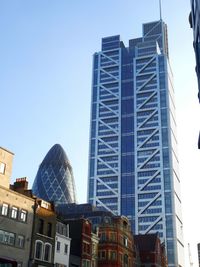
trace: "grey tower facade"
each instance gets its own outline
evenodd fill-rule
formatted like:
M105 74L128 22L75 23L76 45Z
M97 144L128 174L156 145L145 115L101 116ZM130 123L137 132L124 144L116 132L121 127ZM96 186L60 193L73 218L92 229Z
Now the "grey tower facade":
M62 203L75 203L76 201L75 186L72 168L68 158L63 148L59 144L55 144L49 151L40 165L39 169L35 178L32 189L34 195L47 201L53 201L57 204Z
M165 242L169 266L184 266L180 188L180 182L178 168L177 143L173 80L169 63L167 29L166 24L161 20L154 22L143 24L143 33L142 37L130 40L129 47L125 47L119 35L102 38L102 48L100 52L94 54L93 61L93 74L90 137L89 168L88 189L88 202L116 214L126 215L130 220L135 234L159 233L160 238Z
M200 1L198 0L191 0L191 12L189 18L190 24L193 29L193 38L194 36L193 42L193 46L195 54L196 62L196 66L195 68L197 76L198 86L198 98L200 103ZM200 150L200 135L199 133L198 147Z

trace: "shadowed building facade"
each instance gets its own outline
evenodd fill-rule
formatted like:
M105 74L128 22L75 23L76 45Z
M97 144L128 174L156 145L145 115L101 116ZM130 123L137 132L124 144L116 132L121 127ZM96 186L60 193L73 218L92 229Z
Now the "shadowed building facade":
M56 203L76 203L75 185L74 180L72 168L65 152L59 144L55 144L49 151L42 162L39 168L35 179L33 185L32 190L34 195L47 201L53 201Z
M169 62L167 25L161 20L143 24L143 33L141 37L129 40L129 46L126 48L119 35L102 38L102 50L94 54L93 63L92 101L91 110L90 143L88 191L88 202L96 206L109 211L116 215L124 215L128 217L131 223L134 234L142 234L157 233L166 246L169 267L184 266L181 205L180 188L180 181L178 167L175 110L174 97L173 78Z

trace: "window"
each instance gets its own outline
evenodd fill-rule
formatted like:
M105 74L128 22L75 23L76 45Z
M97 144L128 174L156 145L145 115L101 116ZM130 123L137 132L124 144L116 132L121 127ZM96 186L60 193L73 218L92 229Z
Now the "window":
M5 172L6 164L2 162L0 162L0 174L5 174Z
M105 259L106 257L106 251L99 251L98 255L99 253L99 259Z
M110 260L116 260L117 259L117 255L115 251L110 251L109 256L110 256Z
M51 244L46 243L45 245L44 256L44 261L48 261L48 263L51 259Z
M23 248L25 243L25 237L21 235L18 235L17 240L17 246L21 248Z
M86 242L83 242L83 252L89 254L91 253L90 248L90 244Z
M38 230L39 233L42 234L43 234L44 222L44 220L43 219L39 219Z
M69 245L65 244L64 249L64 253L67 254L68 252L68 246Z
M102 232L100 236L100 241L106 241L106 233Z
M57 240L56 248L57 252L60 251L60 244L62 244L58 241Z
M83 259L82 264L83 267L90 267L90 261L88 260Z
M10 245L14 245L15 241L15 235L16 234L12 233L5 232L5 243L6 243Z
M124 267L128 267L128 255L125 254L124 257Z
M128 245L128 241L127 237L124 236L123 239L123 245L127 247Z
M41 202L41 207L48 209L49 209L51 204L43 200Z
M0 230L0 243L3 243L4 241L4 231Z
M97 248L97 244L95 243L96 244L92 244L92 254L96 254Z
M12 207L11 214L11 218L16 219L17 219L18 212L18 208L16 207Z
M8 232L1 230L0 231L0 243L8 244L14 246L15 242L15 234L13 233Z
M21 210L20 216L20 220L24 222L26 222L27 218L27 211L23 210Z
M51 237L52 235L51 236L52 230L52 224L50 223L48 223L47 228L47 236Z
M8 208L9 208L8 204L4 203L3 202L1 214L5 216L9 215L8 214Z
M110 234L110 241L116 242L116 233L112 232Z
M38 259L42 259L43 247L43 242L38 240L36 241L35 250L35 258Z

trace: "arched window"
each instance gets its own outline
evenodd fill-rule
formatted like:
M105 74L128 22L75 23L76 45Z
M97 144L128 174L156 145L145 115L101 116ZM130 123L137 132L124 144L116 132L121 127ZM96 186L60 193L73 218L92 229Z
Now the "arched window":
M46 261L50 262L51 260L51 255L52 245L48 243L45 243L44 254L44 261Z
M42 241L38 240L36 240L35 245L35 257L36 259L40 259L41 260L42 259L43 251L43 247L44 245Z

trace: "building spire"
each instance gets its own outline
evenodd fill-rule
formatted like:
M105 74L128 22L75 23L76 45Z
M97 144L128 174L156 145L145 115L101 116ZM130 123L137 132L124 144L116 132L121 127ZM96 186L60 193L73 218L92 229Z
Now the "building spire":
M162 4L161 0L159 0L159 6L160 16L160 20L162 20Z

